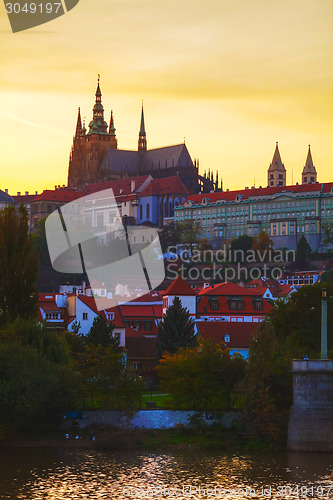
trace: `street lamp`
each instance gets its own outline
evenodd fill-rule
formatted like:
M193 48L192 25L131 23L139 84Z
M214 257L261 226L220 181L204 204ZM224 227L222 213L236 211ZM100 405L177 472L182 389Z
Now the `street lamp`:
M321 360L326 360L328 359L327 350L327 292L326 288L322 288L322 309L321 330Z

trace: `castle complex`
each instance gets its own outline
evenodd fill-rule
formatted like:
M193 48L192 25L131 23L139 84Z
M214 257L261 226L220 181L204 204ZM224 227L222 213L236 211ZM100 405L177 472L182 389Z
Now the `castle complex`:
M208 192L218 189L218 173L214 181L213 174L199 176L199 163L196 159L193 163L185 144L181 144L149 150L147 146L147 139L145 127L144 112L142 107L137 151L125 150L119 150L116 136L114 120L112 110L109 127L104 118L104 109L102 103L102 95L98 78L95 103L93 109L93 118L89 125L89 131L82 124L81 115L79 107L75 134L69 162L68 187L82 189L88 184L145 175L150 175L154 178L162 178L174 176L178 176L191 193Z

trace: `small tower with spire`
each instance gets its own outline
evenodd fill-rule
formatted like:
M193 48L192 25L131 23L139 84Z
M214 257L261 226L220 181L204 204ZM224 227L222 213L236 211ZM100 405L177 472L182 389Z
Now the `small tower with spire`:
M313 163L310 145L309 146L309 147L305 165L302 172L302 184L309 184L316 183L317 181L317 172L315 167Z
M278 146L278 142L276 142L276 146L272 161L269 167L268 172L268 177L267 184L269 187L278 186L286 186L286 170L284 165L282 162Z
M143 105L143 101L142 103L141 120L140 127L138 143L138 150L139 152L143 152L147 151L147 143L145 127L144 114Z

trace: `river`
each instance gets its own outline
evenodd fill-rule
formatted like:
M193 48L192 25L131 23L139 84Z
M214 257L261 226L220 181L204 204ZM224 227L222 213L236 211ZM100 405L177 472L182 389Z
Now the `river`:
M263 499L267 498L310 499L333 499L333 454L293 453L259 453L226 454L210 452L186 451L158 453L150 452L122 452L72 449L20 448L0 449L0 499L21 500L93 500L97 499L118 500L146 498L156 499L163 498L167 499L172 498L197 500L204 498L232 500L242 498Z

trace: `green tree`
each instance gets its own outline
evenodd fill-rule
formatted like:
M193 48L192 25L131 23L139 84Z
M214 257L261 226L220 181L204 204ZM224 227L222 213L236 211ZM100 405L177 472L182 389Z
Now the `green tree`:
M307 268L310 257L312 251L310 246L305 236L303 234L298 242L297 246L295 260L296 258L296 266L300 269L305 269Z
M47 424L55 419L56 415L60 412L74 407L77 396L77 388L76 377L69 367L54 364L36 350L18 343L11 343L0 343L0 403L0 423L4 429L24 429Z
M237 398L235 389L237 385L244 376L246 361L239 355L231 356L228 349L223 346L212 341L201 341L197 347L179 349L176 354L171 355L167 353L163 356L157 369L161 382L162 389L172 394L175 407L185 409L208 410L224 410L233 407Z
M0 320L3 325L12 322L18 317L26 319L36 317L38 300L38 293L35 283L37 278L38 262L38 254L33 248L32 238L29 234L28 213L22 204L17 210L12 205L0 211Z
M323 235L324 233L324 238L323 242L325 246L329 246L329 245L333 244L333 224L331 223L325 223L322 225Z
M187 247L191 253L196 245L201 241L202 233L201 225L198 222L191 219L185 220L177 223L178 230L180 231L180 242Z
M231 248L232 261L242 261L243 259L243 255L246 256L246 252L252 249L253 245L253 238L247 235L242 235L232 240L230 250ZM240 251L238 254L235 252Z
M175 247L180 244L181 240L181 231L178 223L172 222L167 224L160 229L159 234L160 241L163 253L167 253L169 248Z
M97 316L94 320L91 328L89 332L85 338L86 343L89 344L96 345L94 346L100 345L106 348L109 347L113 347L116 351L120 352L119 341L113 334L114 324L109 323L105 320L103 316Z
M180 347L195 346L197 343L197 336L195 335L194 322L186 308L182 307L179 297L175 297L172 305L168 308L165 316L158 326L157 343L160 357L166 351L171 354L174 354Z
M321 331L321 299L323 284L318 284L303 287L292 295L287 302L281 300L276 303L273 311L267 320L261 324L255 336L251 339L247 376L244 382L247 395L247 408L250 413L250 419L258 436L270 441L279 440L286 438L289 409L292 402L292 388L291 365L293 359L302 359L305 355L309 358L320 359ZM328 329L328 343L329 355L333 355L333 329ZM328 325L333 324L333 308L328 306ZM325 284L328 298L333 295L333 284Z

